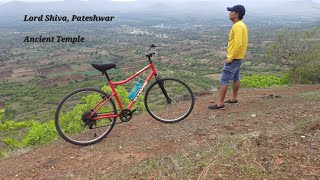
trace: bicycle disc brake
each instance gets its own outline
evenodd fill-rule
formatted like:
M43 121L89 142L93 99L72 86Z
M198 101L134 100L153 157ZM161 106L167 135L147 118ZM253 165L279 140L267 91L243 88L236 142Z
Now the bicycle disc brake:
M127 122L131 120L132 118L132 114L133 112L128 109L125 109L121 111L120 116L120 120L123 122Z

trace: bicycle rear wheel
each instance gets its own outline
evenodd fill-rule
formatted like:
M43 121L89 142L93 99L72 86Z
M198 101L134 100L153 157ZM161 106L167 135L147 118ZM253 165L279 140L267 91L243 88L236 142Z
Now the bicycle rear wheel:
M181 81L173 78L165 78L155 82L147 89L145 97L145 106L147 111L151 116L157 120L162 122L171 123L180 121L184 119L192 112L194 105L194 95L192 91L188 85ZM167 95L167 97L165 96L164 91ZM162 90L161 85L163 88Z
M106 93L100 90L92 88L85 88L83 89L79 89L71 93L64 98L60 103L57 108L55 115L55 123L56 129L60 136L66 141L73 144L78 145L89 145L97 142L101 140L109 134L113 127L116 121L116 118L108 118L97 120L92 119L102 114L107 114L116 115L117 113L116 107L112 99L105 101L109 95ZM92 114L94 108L99 102L106 102L92 117L88 117Z

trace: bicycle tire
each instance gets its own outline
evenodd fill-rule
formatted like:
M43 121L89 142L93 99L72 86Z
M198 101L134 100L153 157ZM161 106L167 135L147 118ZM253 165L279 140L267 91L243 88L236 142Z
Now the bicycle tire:
M98 103L94 101L100 101L105 97L109 97L108 94L98 89L90 88L82 88L74 91L67 95L59 104L56 110L55 115L55 126L58 133L64 140L72 144L79 145L84 145L82 146L93 144L99 142L109 134L114 126L117 118L113 118L94 121L94 129L89 129L81 119L85 112L91 111L92 104ZM98 113L104 113L108 112L110 113L117 114L117 110L114 102L111 98L99 111ZM92 140L89 136L88 140L80 140L75 137L84 138L84 135L93 136ZM105 124L104 126L98 127L97 124ZM99 130L104 127L109 127L105 130ZM80 94L82 93L88 93L87 96ZM97 138L97 132L100 134ZM70 99L74 97L76 99ZM70 105L66 104L70 102ZM78 132L83 134L77 134Z
M191 89L187 84L180 80L172 78L164 78L151 84L149 88L148 88L146 92L144 101L147 112L155 119L161 122L172 123L180 121L184 119L189 116L193 109L195 100L194 95ZM168 103L162 91L159 83L162 83L164 88L171 99L171 103ZM164 115L172 115L172 117L164 118ZM178 116L174 118L173 116Z

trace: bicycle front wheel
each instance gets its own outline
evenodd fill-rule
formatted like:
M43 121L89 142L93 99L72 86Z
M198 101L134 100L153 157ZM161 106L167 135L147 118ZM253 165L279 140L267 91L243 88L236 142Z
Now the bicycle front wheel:
M113 127L116 121L116 117L109 118L105 118L97 119L101 115L117 115L116 107L112 99L108 100L109 95L101 90L90 88L85 88L83 89L79 89L71 93L64 98L59 104L55 114L55 123L56 129L60 136L66 141L73 144L78 145L89 145L97 142L101 140L109 134ZM93 113L94 109L98 109L96 113Z
M192 91L187 84L179 80L172 78L164 78L166 79L161 79L155 82L147 89L145 97L145 106L147 111L151 116L157 120L162 122L171 123L180 121L184 119L192 112L194 105L194 95Z

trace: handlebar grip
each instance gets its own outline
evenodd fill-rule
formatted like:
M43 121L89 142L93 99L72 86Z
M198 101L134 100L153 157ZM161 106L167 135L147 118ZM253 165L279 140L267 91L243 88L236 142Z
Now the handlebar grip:
M145 56L148 57L152 57L152 53L153 55L152 51L151 53L149 53Z

